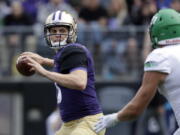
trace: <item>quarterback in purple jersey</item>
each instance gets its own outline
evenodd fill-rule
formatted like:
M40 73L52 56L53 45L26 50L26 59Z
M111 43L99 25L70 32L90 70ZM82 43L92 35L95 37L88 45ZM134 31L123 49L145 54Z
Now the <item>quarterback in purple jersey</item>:
M53 59L45 58L37 54L30 52L25 52L21 54L28 60L28 64L32 66L32 70L34 70L39 74L55 82L55 84L57 91L57 100L60 113L63 123L62 127L60 129L55 135L104 135L105 131L99 133L95 133L92 128L97 121L99 117L103 116L102 110L98 102L95 90L94 68L93 61L92 57L89 51L82 45L78 43L75 43L77 36L76 34L77 30L77 25L75 20L72 15L64 11L56 11L47 17L44 29L45 38L48 45L56 51L56 54ZM42 67L46 65L54 67L54 71L49 71Z

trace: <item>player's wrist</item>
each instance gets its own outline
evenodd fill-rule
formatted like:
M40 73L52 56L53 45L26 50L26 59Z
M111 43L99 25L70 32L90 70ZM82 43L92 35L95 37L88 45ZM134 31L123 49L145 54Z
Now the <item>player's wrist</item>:
M118 113L114 113L113 112L112 117L115 123L119 123L120 121L118 118Z
M45 69L42 71L42 69L40 74L45 77L48 77L49 76L49 72L51 72Z

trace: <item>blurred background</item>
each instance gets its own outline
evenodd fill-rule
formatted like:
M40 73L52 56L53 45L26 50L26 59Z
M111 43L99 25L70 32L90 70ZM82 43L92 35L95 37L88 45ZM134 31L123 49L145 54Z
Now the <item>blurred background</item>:
M65 10L73 14L78 21L78 41L89 49L93 55L95 63L97 93L105 114L116 111L123 107L134 95L140 85L143 72L143 63L147 55L151 50L150 41L148 33L148 25L152 17L159 9L166 8L172 8L180 12L180 0L18 0L0 0L0 135L49 135L47 125L47 118L56 107L56 97L55 88L50 81L37 75L30 77L23 77L17 72L15 66L18 55L25 51L30 51L35 52L45 57L53 58L54 53L45 43L43 35L43 27L46 17L52 12L59 10ZM157 94L148 108L136 121L124 123L107 130L106 135L171 135L177 127L171 108L164 98Z

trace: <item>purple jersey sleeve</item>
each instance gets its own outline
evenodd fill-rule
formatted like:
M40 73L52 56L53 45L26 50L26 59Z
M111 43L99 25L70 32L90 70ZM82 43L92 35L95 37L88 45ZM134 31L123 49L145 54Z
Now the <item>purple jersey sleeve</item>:
M61 64L61 68L60 72L64 73L68 73L75 69L80 68L86 69L87 67L87 56L85 52L82 48L74 46L71 46L67 48L63 51L60 62Z

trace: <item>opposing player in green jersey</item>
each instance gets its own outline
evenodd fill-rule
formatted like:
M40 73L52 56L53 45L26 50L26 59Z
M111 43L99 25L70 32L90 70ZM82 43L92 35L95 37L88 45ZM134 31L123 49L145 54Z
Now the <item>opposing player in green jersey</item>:
M163 9L154 15L150 24L149 32L151 38L152 46L154 49L148 56L145 62L144 69L144 74L142 84L137 93L131 101L123 108L119 112L107 115L102 117L97 123L94 128L95 131L98 132L104 129L115 125L124 121L127 121L135 119L143 112L150 102L154 96L158 89L161 94L165 96L165 97L171 105L175 114L179 126L180 124L180 82L179 84L180 76L180 19L180 14L172 9ZM180 128L173 134L176 135L180 135Z

